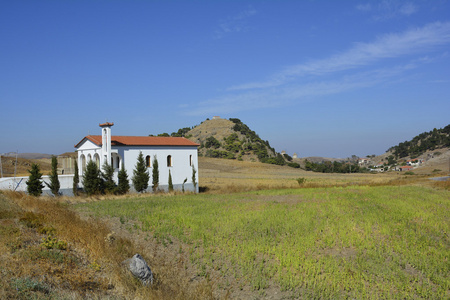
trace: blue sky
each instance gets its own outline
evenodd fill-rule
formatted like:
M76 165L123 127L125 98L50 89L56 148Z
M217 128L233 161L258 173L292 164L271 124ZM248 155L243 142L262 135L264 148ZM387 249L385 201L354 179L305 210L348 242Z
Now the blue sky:
M450 1L19 1L0 1L0 153L16 151L58 154L74 150L73 146L87 134L100 134L99 122L114 122L113 135L145 135L176 131L180 128L193 126L213 116L225 118L239 118L277 150L301 156L349 157L384 153L388 148L426 131L444 127L450 123Z

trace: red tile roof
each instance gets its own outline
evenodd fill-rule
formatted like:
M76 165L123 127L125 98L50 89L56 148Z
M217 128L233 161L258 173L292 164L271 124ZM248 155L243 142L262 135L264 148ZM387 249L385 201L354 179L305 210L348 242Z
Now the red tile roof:
M193 142L183 137L163 137L141 136L111 136L111 145L114 146L199 146L199 144ZM102 135L89 135L82 139L79 143L75 145L76 149L85 139L89 140L100 147L102 144Z
M113 126L114 124L115 123L104 122L106 123L99 124L99 127L109 126Z

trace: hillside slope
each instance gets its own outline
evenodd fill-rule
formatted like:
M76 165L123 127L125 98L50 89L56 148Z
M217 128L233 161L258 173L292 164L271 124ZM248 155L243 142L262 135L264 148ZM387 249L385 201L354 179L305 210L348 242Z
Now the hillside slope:
M259 161L267 163L283 165L286 163L285 158L275 151L270 145L268 141L264 141L252 130L238 119L224 119L216 117L210 120L208 119L186 133L185 137L201 145L199 148L199 155L208 157L234 159L249 161Z

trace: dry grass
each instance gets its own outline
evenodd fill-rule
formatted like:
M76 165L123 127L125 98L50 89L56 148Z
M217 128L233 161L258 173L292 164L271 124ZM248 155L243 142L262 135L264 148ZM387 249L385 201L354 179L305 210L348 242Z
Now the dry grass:
M21 193L2 191L0 195L0 290L0 299L23 299L27 298L46 299L64 298L71 299L91 298L96 299L199 299L227 298L227 294L217 295L214 289L215 283L208 278L191 275L196 272L189 264L189 259L180 250L185 246L176 244L166 246L133 230L133 223L125 223L125 230L117 219L102 220L89 216L88 212L79 214L73 210L71 204L116 199L122 198L110 195L87 198L76 197L72 198L62 197L56 199L49 197L34 198ZM216 194L243 192L255 190L303 188L360 185L380 186L385 185L420 185L449 190L450 181L430 181L427 176L392 173L378 174L327 174L308 172L303 170L252 162L243 162L200 157L199 162L199 184L207 193ZM151 288L143 287L127 270L121 262L139 252L147 261L155 274L156 282ZM51 235L57 241L67 242L67 250L45 248L42 244L42 238L47 238ZM305 178L304 182L299 185L298 178ZM139 198L144 196L122 196Z
M104 222L88 217L83 218L69 207L62 198L57 201L52 198L34 198L21 193L9 192L1 192L0 197L1 212L0 219L2 227L0 234L2 238L0 243L2 272L0 283L0 298L17 299L33 297L39 299L62 298L78 299L87 298L150 299L213 299L211 286L207 280L199 280L195 283L190 283L182 265L152 259L147 250L123 235L116 235ZM136 253L140 253L150 265L157 281L151 288L142 286L126 269L122 262L131 257ZM43 246L42 239L49 236L68 245L66 250L48 249Z
M406 177L398 173L379 173L375 174L357 173L348 174L328 173L318 173L282 166L273 165L256 162L251 162L200 157L199 160L199 166L200 186L209 193L229 193L242 192L254 190L323 187L359 185L392 185L405 184L424 177L414 176L410 176ZM305 178L305 182L299 186L297 178Z

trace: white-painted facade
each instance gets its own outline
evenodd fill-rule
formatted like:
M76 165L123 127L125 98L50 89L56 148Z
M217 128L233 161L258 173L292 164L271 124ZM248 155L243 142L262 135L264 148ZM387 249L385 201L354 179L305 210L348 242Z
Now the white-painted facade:
M117 175L123 164L127 172L130 183L130 187L132 187L133 170L135 169L139 153L142 152L150 176L148 192L152 189L152 174L154 157L158 160L159 180L159 188L163 190L168 190L169 174L170 171L174 188L181 191L184 180L187 179L184 188L187 191L194 191L194 185L192 180L193 168L196 170L195 180L197 184L194 192L198 192L198 153L197 149L198 145L184 138L144 137L115 137L111 135L111 131L112 123L100 124L102 134L100 145L99 138L95 136L88 136L75 146L78 156L78 165L80 178L80 182L85 171L87 162L94 160L100 169L106 161L114 167L115 171L115 181L118 182Z

